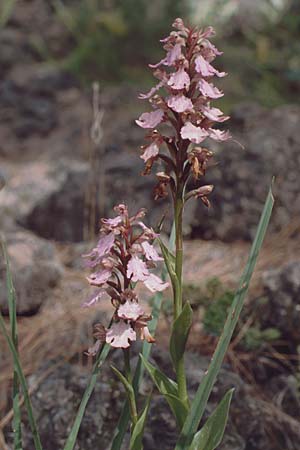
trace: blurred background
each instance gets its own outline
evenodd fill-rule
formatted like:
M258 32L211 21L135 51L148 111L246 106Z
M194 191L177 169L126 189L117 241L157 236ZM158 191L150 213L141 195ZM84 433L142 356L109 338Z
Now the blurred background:
M143 132L133 122L148 106L136 97L151 87L154 81L147 64L160 60L163 54L159 39L168 35L174 18L183 17L187 23L202 27L213 25L218 33L212 42L225 53L215 62L230 75L218 83L226 94L217 105L231 116L229 126L235 141L211 147L216 152L215 163L207 173L206 181L215 185L211 209L207 211L202 205L190 202L185 215L185 295L193 304L195 318L187 359L191 393L202 376L223 324L248 252L271 180L275 176L275 207L270 228L243 314L226 359L222 375L209 404L208 413L230 385L237 387L227 433L220 450L300 450L300 392L300 181L300 0L43 0L0 0L0 228L7 242L17 292L21 351L25 371L28 376L46 450L60 449L88 378L91 363L83 353L92 342L92 325L96 322L108 323L110 304L87 311L79 307L89 294L81 256L95 241L100 217L111 215L113 206L120 202L128 203L133 213L140 207L148 207L147 223L154 227L165 214L163 234L170 232L169 200L154 202L152 192L155 182L154 177L139 177L143 164L139 157L139 146L143 144ZM107 449L124 395L107 367L88 409L79 437L78 450ZM145 450L157 448L173 449L177 431L166 405L155 395L146 435ZM12 439L10 407L11 359L0 336L0 449L8 450ZM172 374L166 354L171 306L168 293L163 304L163 315L158 331L158 342L153 349L153 359ZM4 262L0 259L0 308L7 315ZM33 446L24 413L25 449L31 450ZM151 300L145 292L141 294L151 307ZM146 379L144 389L150 388Z

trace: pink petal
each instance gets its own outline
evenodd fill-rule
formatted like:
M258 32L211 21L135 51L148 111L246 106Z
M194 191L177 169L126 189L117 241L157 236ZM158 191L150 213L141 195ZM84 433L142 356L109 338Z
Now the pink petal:
M206 40L202 41L201 46L202 46L201 53L203 56L207 61L212 62L215 58L215 57L223 54L223 52L220 52L209 40L205 39Z
M145 340L150 343L154 343L155 341L154 337L151 335L149 330L147 326L140 328L140 338L141 340Z
M222 97L224 95L222 91L221 91L216 87L212 84L203 79L202 78L199 82L199 88L202 94L206 97L212 98L215 99Z
M205 140L208 135L209 135L207 131L207 130L201 128L194 125L190 122L186 122L184 126L181 128L181 132L180 133L182 138L184 139L188 139L192 142L198 144Z
M210 128L209 131L209 137L217 141L225 141L230 139L231 137L229 131L214 129Z
M117 312L119 318L136 321L138 318L144 314L144 310L143 309L138 303L130 301L127 301L123 304L121 304Z
M201 33L199 37L203 39L215 36L216 34L216 33L213 27L211 26L208 27Z
M144 251L144 252L146 259L154 261L159 261L163 260L163 258L159 256L159 255L154 247L146 241L141 244Z
M117 217L109 219L103 219L101 220L103 224L108 226L110 228L115 228L122 223L122 217L118 216Z
M179 44L175 44L173 48L170 49L167 53L166 57L160 61L156 64L149 64L149 67L154 68L156 68L162 65L168 66L172 66L179 58L182 54L181 49L181 45Z
M100 263L102 258L109 253L114 243L115 238L114 233L110 233L107 235L105 235L101 237L100 238L97 244L97 245L90 253L82 255L85 258L89 258L92 260L88 262L88 267L94 267L98 264Z
M186 112L184 111L190 110L193 108L193 104L191 100L182 94L180 95L176 95L169 97L167 103L169 107L170 108L179 113Z
M87 279L91 285L96 286L102 286L110 277L112 273L112 271L107 269L103 269L95 273L92 273Z
M87 353L88 356L95 356L98 352L100 348L101 342L100 340L96 340L96 341L93 346L88 349L86 353Z
M139 226L143 229L143 236L148 238L151 239L151 240L156 238L159 237L159 234L154 232L155 231L151 228L147 227L142 221L138 222Z
M145 94L139 94L138 98L141 99L147 99L153 96L159 89L165 85L165 80L162 80L147 93Z
M220 109L213 107L209 107L204 105L200 108L202 113L210 120L218 122L223 122L229 119L229 116L227 116L223 115L223 113Z
M196 72L200 73L203 77L210 77L216 75L219 77L223 77L227 75L225 72L220 72L212 66L209 62L204 59L202 55L198 55L195 60L195 66Z
M171 75L169 79L167 84L175 90L188 89L190 85L190 78L188 74L184 69L185 68L180 68L180 69Z
M152 158L154 158L158 155L159 151L159 148L157 144L155 143L153 143L151 144L145 148L144 153L140 156L145 162Z
M163 282L159 277L154 274L150 274L150 275L144 282L145 286L152 292L160 292L166 289L169 285L169 283L167 282Z
M144 261L133 255L128 263L127 270L127 276L129 279L132 275L132 281L135 282L139 281L143 281L149 276L149 272Z
M136 122L140 127L145 128L155 128L163 119L164 113L161 109L157 109L156 111L143 113Z
M111 328L107 330L106 337L106 342L113 347L118 348L128 348L130 345L130 341L136 341L136 333L130 325L121 320L120 322L112 324Z
M105 290L99 290L91 296L90 297L87 301L82 304L82 307L89 307L95 305L102 297L105 293Z

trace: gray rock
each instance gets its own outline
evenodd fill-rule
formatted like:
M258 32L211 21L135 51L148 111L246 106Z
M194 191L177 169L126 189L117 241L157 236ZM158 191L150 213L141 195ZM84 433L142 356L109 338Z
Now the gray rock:
M51 289L57 285L62 275L63 268L55 255L53 244L37 237L31 233L26 231L20 231L6 235L8 255L9 255L12 273L17 296L17 313L20 315L26 315L35 313L45 301L51 292ZM0 308L4 313L8 313L5 271L5 264L1 256L0 265Z
M263 319L266 324L277 328L281 331L283 337L290 341L290 343L300 343L299 329L300 317L300 260L288 262L278 269L269 270L263 274L263 282L265 294L268 299Z
M7 183L0 195L1 220L3 228L7 228L16 222L24 227L33 231L44 238L55 239L62 241L81 241L83 234L84 212L84 198L88 168L86 164L81 162L61 160L57 162L37 161L33 163L21 165L17 168L12 166L8 168L6 173Z

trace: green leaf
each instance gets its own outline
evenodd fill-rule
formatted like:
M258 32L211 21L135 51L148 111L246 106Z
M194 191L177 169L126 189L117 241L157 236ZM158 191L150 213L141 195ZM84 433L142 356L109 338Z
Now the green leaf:
M110 348L110 344L104 344L104 345L98 354L95 362L93 368L92 374L83 396L76 416L72 428L65 445L63 450L73 450L76 443L78 433L84 414L87 405L95 386L100 372L103 364L109 354Z
M172 411L178 425L179 429L182 429L182 427L184 423L189 410L187 405L177 396L171 394L165 393L164 396L170 407Z
M170 277L171 281L174 291L177 291L179 287L179 284L175 269L175 256L171 252L164 244L161 240L162 239L158 239L161 249L164 260L168 273Z
M169 378L164 374L157 368L150 363L141 355L140 356L143 363L156 386L159 391L164 397L169 405L175 417L177 422L180 429L182 427L188 411L187 406L179 399L178 394L178 390L177 383Z
M114 436L111 448L111 450L120 450L121 448L124 437L128 428L130 417L128 401L126 400L123 407L118 423L116 427ZM154 335L157 325L163 297L163 293L159 292L158 291L154 297L152 312L152 319L149 325L150 334ZM141 358L138 361L133 380L133 385L135 393L137 393L139 386L144 375L144 368ZM152 345L144 340L142 347L142 354L145 360L148 360L151 351ZM169 245L172 250L175 244L175 226L173 225L169 241ZM163 268L162 273L162 279L165 280L166 278L166 270L167 269Z
M214 411L203 426L200 431L198 431L194 437L192 444L188 450L215 450L217 446L221 443L226 425L227 422L229 409L234 389L232 389L225 394L225 395Z
M6 245L4 241L5 240L1 240L1 244L6 266L6 280L8 300L10 323L12 340L17 352L18 350L17 320L16 311L16 295L14 287L10 268L10 264L7 251ZM13 420L14 442L14 450L22 450L21 425L21 415L19 403L20 399L19 390L19 383L17 371L14 362L13 385L13 390L12 394L13 400L13 408L14 416Z
M164 374L157 368L150 363L144 358L142 354L140 356L144 365L147 370L153 381L156 385L161 394L165 394L167 393L176 396L178 395L178 390L177 383L169 378Z
M133 387L122 373L115 367L111 365L111 368L113 371L117 376L124 386L128 394L129 395L133 395L134 393Z
M184 355L185 348L189 333L192 323L192 318L193 314L192 309L188 301L183 307L182 311L178 317L174 322L170 342L170 351L173 363L175 368L177 367L179 361L181 361Z
M9 259L5 242L1 239L1 244L6 266L6 281L8 301L11 332L12 340L18 353L18 339L17 326L16 303L16 294L13 283L11 272ZM13 419L14 450L22 450L21 422L21 413L19 403L20 399L19 386L19 382L16 367L14 362L13 383L12 397L13 399L13 410L14 414Z
M15 295L10 269L9 262L5 245L1 238L1 243L6 263L8 291L8 297L10 318L10 322L12 330L12 335L11 337L7 331L4 319L0 311L0 329L6 340L13 358L14 367L13 390L13 394L14 424L19 428L21 422L19 406L18 384L18 380L22 388L26 410L27 410L29 423L32 433L35 450L42 450L42 447L36 422L34 416L26 379L23 372L16 346L17 342L16 314ZM15 449L21 449L21 432L17 429L17 436L14 437L14 441Z
M144 432L145 424L149 409L150 404L151 396L149 396L145 407L141 415L133 429L130 441L130 450L141 450L143 449L142 442Z
M223 330L206 374L203 379L199 387L192 403L190 412L187 417L176 446L174 450L187 450L191 444L199 423L203 415L210 394L219 372L226 352L243 306L244 302L260 249L262 245L272 212L274 201L271 188L270 188L261 217L245 270L241 278L239 287L236 293Z

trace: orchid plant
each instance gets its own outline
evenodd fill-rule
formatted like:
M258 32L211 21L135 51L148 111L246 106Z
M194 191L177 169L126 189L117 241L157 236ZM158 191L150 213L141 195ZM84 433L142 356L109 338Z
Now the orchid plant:
M192 310L182 293L183 253L183 223L184 207L189 200L199 199L206 208L210 206L209 196L214 186L201 184L214 152L205 146L211 140L220 142L232 139L229 131L215 127L229 119L221 110L210 103L223 96L223 92L212 83L213 78L223 78L227 73L217 70L212 63L221 53L210 40L215 34L212 26L202 30L186 26L182 19L176 19L173 25L174 30L161 41L167 55L156 64L149 64L159 82L147 94L140 94L139 98L149 101L152 109L142 114L136 121L137 125L147 130L141 156L145 164L143 175L148 175L156 163L160 163L154 194L156 199L170 196L174 213L174 242L167 247L159 236L159 232L144 224L145 210L140 210L131 216L126 205L121 203L115 207L115 217L101 221L99 242L91 251L83 256L92 272L87 278L89 283L96 288L94 294L84 302L84 307L92 307L108 298L112 306L112 317L109 325L99 324L95 326L95 343L88 351L89 355L96 356L92 377L84 395L64 450L73 450L85 408L96 383L98 375L111 347L122 349L124 357L124 372L113 366L113 370L125 387L127 399L113 438L111 450L120 450L126 430L130 429L130 450L142 450L143 434L151 397L142 411L138 411L138 387L143 375L143 370L147 370L154 383L169 405L177 423L179 435L175 450L214 450L221 441L225 428L232 392L228 392L204 425L197 431L211 391L219 371L240 313L271 214L273 203L271 189L268 195L248 261L211 362L193 400L188 395L184 357L187 341L192 323ZM155 341L154 334L163 292L170 284L173 294L173 315L170 342L170 353L174 368L175 378L171 379L148 361L151 346ZM8 271L9 300L11 316L12 334L8 333L1 315L0 326L8 341L14 360L15 375L22 386L33 434L36 450L42 449L24 376L18 359L15 311L15 300L9 269L9 263L5 252ZM155 306L153 314L147 312L146 305L139 301L143 289L136 290L139 283L155 295ZM131 366L130 349L137 339L143 341L141 355L134 375ZM164 263L165 267L161 277L157 275L157 265ZM169 276L169 282L165 280L165 271ZM19 416L16 402L15 415Z

